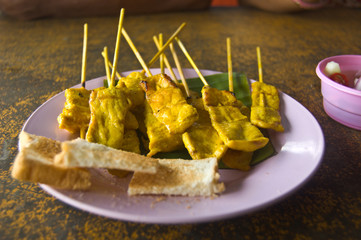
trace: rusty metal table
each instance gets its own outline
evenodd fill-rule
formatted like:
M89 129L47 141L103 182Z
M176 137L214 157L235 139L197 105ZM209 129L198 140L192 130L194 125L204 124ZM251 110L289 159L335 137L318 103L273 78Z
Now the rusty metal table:
M116 17L65 19L45 19L26 22L12 20L0 15L0 86L1 102L0 141L1 145L0 164L1 169L0 178L0 239L212 239L359 239L361 235L361 132L344 126L329 118L323 110L320 82L314 71L318 61L329 56L343 54L361 54L361 11L356 9L331 9L293 14L274 14L246 8L215 8L208 11L170 13L150 15L126 16L125 27L145 59L150 59L155 52L152 36L160 32L170 34L183 22L188 22L187 28L180 35L200 68L226 72L225 38L232 37L232 45L234 70L246 73L248 77L256 79L258 75L255 50L256 46L261 46L265 79L302 104L316 117L324 132L326 147L322 164L311 180L298 191L284 200L253 213L227 220L200 224L168 225L144 224L113 220L88 213L71 207L50 196L35 184L19 182L10 178L10 170L17 151L17 137L25 121L38 106L59 92L78 83L80 78L83 23L89 23L89 36L87 80L105 75L103 63L100 53L104 46L108 46L112 55L118 21ZM140 65L128 46L120 49L119 71L141 69ZM188 65L184 59L183 66Z

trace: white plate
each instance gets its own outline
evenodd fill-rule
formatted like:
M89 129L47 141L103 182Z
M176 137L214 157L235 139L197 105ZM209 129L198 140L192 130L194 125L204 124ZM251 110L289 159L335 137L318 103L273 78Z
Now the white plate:
M233 217L254 211L282 199L296 190L312 176L320 164L324 150L324 139L322 131L317 121L308 110L288 95L281 93L281 113L285 129L284 133L269 132L272 142L278 154L255 166L248 172L242 172L235 170L220 170L221 180L225 183L226 191L216 198L189 197L181 197L171 196L167 197L151 196L144 196L128 197L126 192L130 177L123 179L119 179L109 174L105 170L97 169L92 170L92 177L93 187L88 191L72 191L56 189L46 185L40 185L44 190L60 200L74 207L99 215L121 220L140 222L169 224L202 222L218 220ZM47 137L62 141L67 140L73 137L65 131L58 129L57 116L61 113L65 99L63 91L40 106L25 123L23 130L30 133ZM87 81L87 88L92 89L102 85L104 77ZM193 69L184 69L187 78L198 77ZM213 71L203 70L204 75L218 73ZM158 73L160 69L152 69L152 73ZM131 72L125 72L125 76Z

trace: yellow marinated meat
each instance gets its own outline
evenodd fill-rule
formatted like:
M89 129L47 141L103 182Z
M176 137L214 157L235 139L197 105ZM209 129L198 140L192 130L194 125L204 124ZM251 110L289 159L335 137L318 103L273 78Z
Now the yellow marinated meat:
M162 74L159 74L148 78L141 83L142 88L146 93L146 99L150 106L152 110L154 115L159 121L165 125L169 132L173 134L180 133L184 133L188 127L190 127L198 118L198 114L196 109L187 103L186 99L184 97L182 92L170 78L166 75Z
M126 129L133 130L138 129L139 126L138 121L136 117L132 112L128 111L127 112L125 118L124 124L124 128Z
M193 106L197 109L199 117L197 121L193 123L193 124L182 136L183 142L190 155L193 159L200 159L212 157L215 157L219 160L224 154L227 150L227 147L224 143L220 138L217 132L212 125L210 117L208 112L204 108L202 98L193 98L189 100Z
M219 90L215 88L208 86L204 86L202 89L202 96L205 106L232 106L240 108L243 106L242 102L238 100L232 92L224 90Z
M129 108L129 102L121 88L102 88L104 87L93 90L91 94L89 104L90 102L91 117L88 130L86 136L86 140L90 142L94 142L118 149L122 147L124 132L124 125L125 117Z
M89 98L91 91L86 89L82 87L83 88L71 88L65 90L65 97L66 99L62 113L57 118L59 124L59 128L64 129L72 133L78 133L81 131L85 132L88 127L90 119Z
M279 101L280 103L278 92L276 87L260 82L253 82L252 85L252 100L251 115L250 120L251 118L251 123L257 126L262 128L273 129L280 132L284 131L281 121L281 117L279 113Z
M127 97L131 102L131 107L129 108L134 109L143 104L145 99L144 93L142 87L140 86L140 82L144 79L146 78L144 74L140 72L132 72L127 76L120 79L117 85L117 87L124 87L124 91Z
M123 142L121 147L120 148L120 149L125 151L132 152L140 154L140 144L139 139L135 130L128 130L126 129L124 133ZM130 172L128 171L116 169L108 169L108 172L111 174L121 178L124 177L126 177Z
M144 103L145 98L144 93L140 85L141 80L145 78L145 75L140 72L132 72L127 76L120 79L116 87L122 89L122 90L128 99L130 103L129 111L127 112L125 120L125 129L138 129L139 125L137 120L135 116L131 111L137 111L137 109L141 107Z
M242 114L240 104L242 103L236 99L233 93L226 91L222 91L205 85L202 90L202 97L206 110L209 112L213 127L216 129L220 137L228 147L235 150L251 152L263 147L268 143L269 139L265 137L257 127L251 124L246 116Z
M125 129L122 146L121 145L120 149L125 151L132 152L140 154L140 143L136 130L131 130Z
M228 167L234 169L243 170L241 171L246 171L250 170L250 163L252 159L253 153L253 152L240 151L231 149L228 149L227 151L222 158L222 162Z
M152 109L146 101L145 106L145 125L147 130L147 134L149 141L149 153L146 155L150 157L159 152L170 152L184 148L182 140L182 134L171 134L165 126L160 122L157 119L153 114Z

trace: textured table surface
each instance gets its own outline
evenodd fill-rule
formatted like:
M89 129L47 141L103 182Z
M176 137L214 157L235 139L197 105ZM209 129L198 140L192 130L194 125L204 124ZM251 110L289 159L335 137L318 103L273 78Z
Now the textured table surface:
M10 170L17 151L17 137L25 121L37 107L57 93L80 82L80 77L83 25L87 21L89 27L87 80L105 75L103 62L100 53L105 45L113 55L118 17L66 19L47 19L25 22L12 20L0 15L0 145L0 239L151 239L360 239L361 233L361 132L344 126L329 118L323 110L319 79L315 73L316 64L325 57L342 54L361 54L361 10L338 9L292 14L273 14L251 9L234 8L230 9L213 9L202 12L184 12L153 15L125 16L125 27L144 58L149 59L156 53L151 37L161 31L168 37L183 21L188 23L181 37L199 68L226 71L225 37L232 37L233 67L235 71L245 72L249 78L257 79L256 46L261 46L264 75L264 79L295 99L307 108L319 122L324 132L326 147L322 164L311 180L295 193L283 200L253 213L222 221L201 224L167 225L144 224L113 220L87 213L69 206L50 196L35 184L20 182L10 177ZM130 49L124 44L120 51L119 71L132 70L141 68Z

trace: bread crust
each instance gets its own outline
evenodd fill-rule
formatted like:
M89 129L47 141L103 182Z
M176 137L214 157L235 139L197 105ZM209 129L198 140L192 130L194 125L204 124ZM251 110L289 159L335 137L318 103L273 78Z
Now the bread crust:
M66 168L54 165L54 159L55 155L61 152L61 143L55 140L40 136L33 135L22 131L19 137L19 152L15 158L11 174L13 178L24 181L47 184L60 189L71 189L75 190L80 189L89 189L91 185L91 177L90 173L87 169L75 168Z
M79 138L74 140L61 143L62 151L55 156L55 164L66 167L78 167L101 168L116 169L141 172L156 173L158 168L158 162L154 159L140 155L140 154L119 150L100 144L88 142L85 140Z
M160 166L156 174L152 174L136 172L134 173L128 188L128 194L131 195L154 194L177 195L190 196L213 196L224 191L225 189L224 183L220 183L219 180L220 176L218 172L217 158L206 158L208 159L194 160L172 159L158 159Z
M91 174L87 168L107 168L134 171L128 190L128 195L140 195L145 194L195 196L203 196L207 197L217 195L225 190L224 183L219 182L220 176L218 172L218 164L216 158L211 158L196 160L172 159L156 159L129 152L114 149L101 144L91 143L81 139L77 139L61 143L61 142L44 137L22 132L19 137L19 148L20 150L15 159L12 171L12 177L19 180L27 181L46 184L57 188L78 190L83 189L89 189L91 186Z

